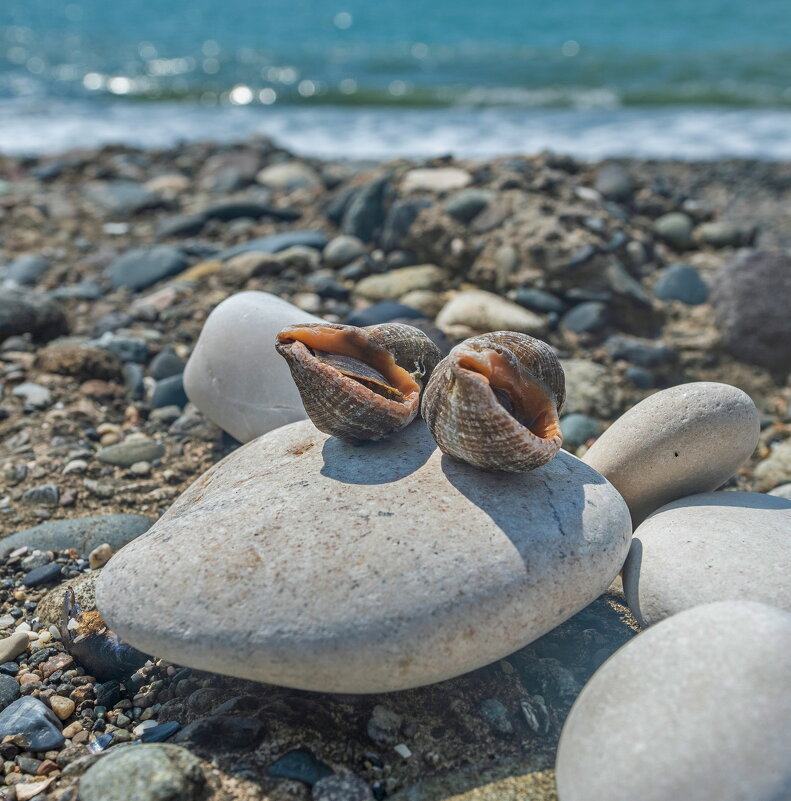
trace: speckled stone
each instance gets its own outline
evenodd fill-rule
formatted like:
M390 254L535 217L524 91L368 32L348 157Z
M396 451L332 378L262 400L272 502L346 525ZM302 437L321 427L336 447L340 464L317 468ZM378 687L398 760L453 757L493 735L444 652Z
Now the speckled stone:
M759 493L729 491L701 494L681 499L659 509L637 528L623 572L623 587L629 606L642 625L651 625L671 615L700 604L722 600L750 600L762 602L791 612L791 501Z
M97 605L114 631L136 647L183 665L309 690L357 693L395 690L445 680L506 656L564 621L601 594L621 568L632 530L624 501L602 477L565 451L540 469L524 474L488 473L443 457L422 421L385 440L357 447L326 436L305 421L278 429L237 450L192 485L148 533L117 553L103 570L97 586ZM228 587L233 586L233 614L229 614Z
M762 604L738 600L702 605L672 617L642 633L617 652L594 675L576 701L563 728L558 749L556 772L559 801L714 801L778 801L789 798L791 771L788 748L791 738L791 695L788 690L788 678L791 674L791 614Z
M749 457L757 445L760 425L758 410L748 395L736 387L712 382L694 382L680 385L661 391L640 402L615 421L598 439L585 454L584 461L605 476L620 492L629 506L635 526L656 509L680 497L715 490L734 474Z
M188 397L207 417L241 442L246 442L271 430L306 417L303 405L285 360L276 353L274 345L277 333L287 325L322 321L316 317L269 293L257 292L243 292L226 299L208 317L184 373L184 386Z

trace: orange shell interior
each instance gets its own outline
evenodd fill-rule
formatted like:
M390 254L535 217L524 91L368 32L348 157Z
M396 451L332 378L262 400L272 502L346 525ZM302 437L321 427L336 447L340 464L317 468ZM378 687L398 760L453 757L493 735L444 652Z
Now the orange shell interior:
M278 333L278 342L285 344L296 341L312 349L355 358L374 368L394 387L400 391L405 397L420 391L420 387L408 372L397 365L391 353L374 341L362 330L351 328L340 329L318 324L306 326L291 326Z
M541 439L553 439L561 436L560 427L555 404L547 389L540 381L527 379L518 372L503 355L493 350L482 352L465 352L458 357L457 363L460 368L476 373L492 387L507 393L518 412L518 421Z

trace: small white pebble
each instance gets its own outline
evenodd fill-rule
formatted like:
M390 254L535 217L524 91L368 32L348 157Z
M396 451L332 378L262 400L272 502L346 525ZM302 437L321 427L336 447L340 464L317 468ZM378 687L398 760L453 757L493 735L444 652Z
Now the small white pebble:
M47 630L38 632L37 640L41 644L45 644L49 642L52 638L51 633Z
M131 464L130 471L136 475L143 476L148 475L151 471L151 464L146 461L142 461Z
M31 627L29 623L27 621L23 621L17 626L16 630L19 631L31 632Z
M406 759L412 756L412 752L407 746L407 745L402 743L394 746L394 751L399 754L402 758Z
M79 459L75 459L68 462L63 469L62 473L65 475L73 473L81 473L87 470L88 464L85 460Z
M56 625L51 625L48 630L53 640L62 640L61 634L59 630Z

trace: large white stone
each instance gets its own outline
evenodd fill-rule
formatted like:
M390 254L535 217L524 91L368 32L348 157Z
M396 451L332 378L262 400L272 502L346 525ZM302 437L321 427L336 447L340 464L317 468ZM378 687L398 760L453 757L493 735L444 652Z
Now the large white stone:
M567 619L604 592L623 564L631 533L628 510L618 493L597 473L564 451L543 468L524 474L487 473L442 455L421 420L383 441L355 446L323 435L306 420L274 431L231 454L196 481L148 533L121 550L103 569L96 600L108 623L122 638L146 652L197 668L309 690L358 693L396 690L443 680L504 657Z
M762 604L743 601L729 601L703 605L676 615L640 634L612 656L593 676L576 701L563 728L558 749L556 774L559 801L787 801L791 796L791 695L788 682L791 675L791 614Z
M751 600L763 602L791 612L791 501L759 493L743 492L714 492L684 498L663 507L649 517L636 529L630 551L623 569L623 587L629 606L642 625L651 625L671 615L700 604L723 600Z
M760 427L759 414L748 394L733 386L708 381L684 384L660 391L637 404L614 422L587 451L583 460L605 476L620 492L629 506L635 526L656 509L678 498L718 489L748 459L757 445Z
M249 291L234 295L219 304L208 317L184 372L184 386L189 399L211 420L240 441L245 442L276 428L307 417L286 362L277 353L274 346L276 335L285 326L307 322L322 322L318 318L269 293Z

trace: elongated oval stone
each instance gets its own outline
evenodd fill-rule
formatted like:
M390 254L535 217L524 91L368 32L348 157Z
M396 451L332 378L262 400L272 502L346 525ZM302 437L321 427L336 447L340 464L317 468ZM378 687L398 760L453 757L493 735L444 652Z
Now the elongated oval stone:
M543 467L524 474L488 473L442 456L421 420L386 440L354 446L318 432L308 420L275 430L231 454L194 483L148 533L122 549L103 570L97 589L97 605L116 634L140 649L192 667L309 690L357 693L396 690L440 681L502 658L566 620L601 594L621 568L631 534L628 511L621 497L599 474L565 451Z
M574 704L562 730L555 764L559 801L682 801L778 801L789 798L791 771L788 749L791 738L791 695L788 691L788 678L791 674L791 614L766 605L745 601L728 601L702 605L675 615L643 632L615 653L592 677Z
M680 497L718 489L748 459L757 445L760 427L759 414L751 398L741 390L729 385L711 382L696 382L684 384L660 391L640 402L615 421L587 451L583 460L603 475L617 488L627 502L635 527L657 508Z
M274 344L277 333L288 325L323 321L270 293L249 291L236 294L219 304L208 317L184 372L184 388L190 400L211 420L241 442L246 442L271 430L306 417L303 405L286 363L275 351Z
M623 587L629 606L642 625L651 625L671 615L700 604L723 600L751 600L763 602L791 612L791 501L760 493L728 491L700 494L678 500L659 509L637 528L623 571Z

